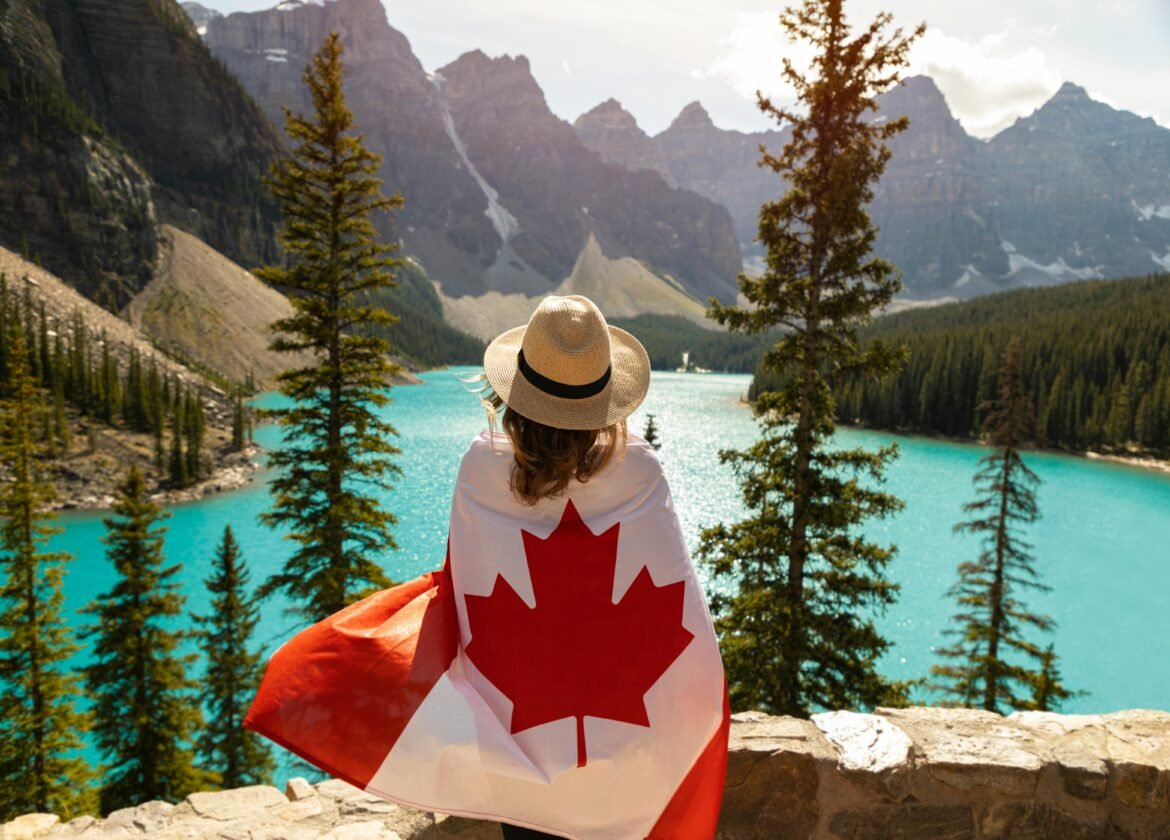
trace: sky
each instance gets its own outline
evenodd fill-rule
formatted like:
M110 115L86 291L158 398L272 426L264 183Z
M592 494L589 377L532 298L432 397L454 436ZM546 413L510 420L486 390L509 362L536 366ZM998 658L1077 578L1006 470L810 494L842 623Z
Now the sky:
M426 70L435 70L477 47L490 56L525 54L553 112L569 121L609 98L617 98L651 136L665 129L688 102L701 101L718 127L750 131L773 127L755 108L756 89L784 101L790 98L778 75L783 55L800 62L803 50L786 42L778 22L782 0L385 0L389 23L405 34ZM895 24L908 30L925 21L928 32L914 47L910 72L932 75L967 133L986 139L1039 107L1067 80L1083 86L1094 99L1170 124L1170 0L848 0L845 13L857 26L866 23L882 10L893 11ZM224 13L272 8L277 0L201 0Z

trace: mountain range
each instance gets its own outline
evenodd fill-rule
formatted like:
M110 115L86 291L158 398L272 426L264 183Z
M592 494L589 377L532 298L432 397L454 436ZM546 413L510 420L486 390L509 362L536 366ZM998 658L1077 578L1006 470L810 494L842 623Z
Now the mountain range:
M485 337L512 316L516 304L564 287L592 242L589 262L637 260L651 276L643 304L652 311L662 307L668 290L732 300L741 257L731 218L725 207L694 192L675 189L655 172L630 172L591 153L569 124L552 114L524 56L492 58L474 50L432 73L426 73L404 35L390 26L380 0L341 0L321 4L287 0L271 10L209 19L204 37L213 54L225 63L274 122L282 121L284 107L304 114L308 109L301 78L307 60L329 30L343 34L347 100L369 146L383 155L382 177L387 185L402 192L407 202L389 230L441 289L444 299L482 298L485 307L498 300L498 317L460 319L455 305L456 323Z
M160 229L170 223L246 267L277 259L276 208L262 187L262 176L281 151L283 108L308 112L301 70L327 32L340 31L346 48L346 94L369 147L383 155L382 178L407 198L404 209L381 221L382 232L401 241L426 299L418 307L482 338L523 319L543 294L583 292L600 298L616 314L675 313L699 322L706 298L734 299L737 272L760 261L760 246L753 241L759 206L783 193L782 181L757 165L761 145L775 151L785 142L785 130L745 133L717 128L699 102L687 105L667 129L651 138L613 98L568 123L552 113L525 57L490 57L475 49L434 72L423 68L405 35L392 27L380 0L285 0L267 11L225 15L189 2L185 13L174 0L10 0L0 9L0 243L37 261L113 311L123 309L161 272ZM1099 102L1067 83L1044 106L986 142L967 135L931 79L914 76L881 97L877 120L907 113L912 126L892 143L894 154L869 209L880 230L876 250L903 270L907 298L967 297L1008 288L1170 270L1170 129Z
M347 90L371 144L386 154L385 177L408 197L400 236L450 298L494 292L531 296L557 289L592 238L610 260L631 256L701 300L712 295L728 300L741 254L750 264L763 253L754 240L759 208L785 189L775 174L758 166L761 145L778 152L786 140L785 130L749 133L719 129L698 101L687 105L667 129L652 137L612 98L567 125L551 113L524 57L491 58L475 50L428 76L377 0L285 1L272 10L210 19L205 36L211 51L231 68L274 120L283 106L303 107L298 70L329 28L343 32L353 67ZM986 142L967 135L931 78L914 76L880 97L877 119L909 115L911 127L892 142L893 156L869 210L879 230L876 252L901 268L908 298L968 297L1006 289L1170 270L1170 129L1091 99L1083 89L1068 82L1041 108ZM724 207L731 218L733 242L729 241Z
M1170 270L1170 131L1149 120L1092 100L1082 88L1066 82L1045 105L986 142L967 135L931 78L913 76L879 98L878 119L909 115L910 128L891 142L893 154L869 210L879 232L875 250L903 270L906 293L914 298L968 297L1006 289L1085 279L1123 277ZM578 118L574 125L581 139L606 160L632 169L650 168L671 181L720 202L730 210L741 245L748 257L761 253L754 239L760 203L780 196L784 186L774 174L757 166L760 145L777 153L787 138L785 131L746 133L718 129L698 101L687 106L666 130L651 139L616 101L610 100Z

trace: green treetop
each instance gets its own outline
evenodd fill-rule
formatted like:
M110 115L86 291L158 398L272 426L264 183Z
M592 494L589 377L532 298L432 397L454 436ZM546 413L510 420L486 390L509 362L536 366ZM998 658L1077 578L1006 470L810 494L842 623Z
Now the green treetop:
M1020 338L1014 337L1003 357L999 378L999 398L981 407L988 412L983 427L993 451L982 458L974 481L978 498L963 507L974 518L956 525L954 530L979 535L984 546L977 560L959 564L959 581L950 591L962 610L951 619L957 626L946 633L957 638L955 644L938 652L948 663L932 666L931 673L939 682L935 685L956 703L988 710L1054 708L1074 695L1062 685L1053 648L1043 649L1025 636L1028 628L1045 633L1054 627L1051 617L1030 612L1019 596L1025 590L1048 590L1039 580L1029 545L1020 535L1020 528L1040 518L1035 493L1040 478L1023 462L1020 449L1041 439L1030 400L1022 384L1021 369L1022 352ZM1021 664L1031 659L1038 667Z
M656 451L661 449L661 444L658 433L658 428L654 414L647 414L643 433L643 437L650 446Z
M389 489L389 477L399 471L390 458L400 451L390 442L396 431L375 412L389 402L385 390L396 367L388 360L388 343L370 331L395 319L383 309L359 303L374 291L394 285L390 270L402 262L393 256L397 246L379 242L370 215L402 206L402 196L383 197L375 174L381 158L364 147L362 135L356 134L342 88L342 48L338 34L331 33L313 57L304 75L315 110L311 120L286 112L286 131L293 145L292 156L275 165L269 186L280 201L284 220L281 237L290 265L262 268L257 275L290 291L295 314L272 325L280 335L271 346L277 351L308 351L316 355L316 364L283 372L278 378L281 392L293 400L292 406L271 412L284 431L284 442L269 458L278 475L271 483L272 508L263 515L267 525L287 527L297 548L281 570L262 585L260 593L285 592L303 618L314 622L336 611L371 589L388 585L388 579L374 558L395 546L390 529L396 519L378 503L375 489Z
M888 646L870 617L893 602L898 588L883 573L895 549L866 542L858 527L867 518L888 516L902 507L898 498L875 489L896 450L892 446L873 452L834 446L835 410L834 387L852 377L882 377L897 371L903 353L882 343L860 347L856 333L901 287L892 265L870 255L876 233L865 210L890 154L883 143L908 126L907 118L874 121L875 96L897 83L911 44L923 27L906 37L884 13L867 26L852 28L846 23L842 0L806 0L785 10L779 19L789 38L810 44L815 51L810 74L802 74L785 58L782 75L797 93L798 107L786 109L759 94L760 110L791 126L791 139L778 156L764 150L761 162L786 180L787 193L761 208L758 238L766 248L766 271L759 277L740 276L739 287L749 305L744 308L713 303L709 315L734 331L760 333L780 325L785 331L764 356L763 366L779 375L776 389L759 395L754 404L762 437L746 450L720 453L739 478L750 519L712 528L703 533L700 552L717 577L732 579L732 593L712 598L734 706L802 716L817 708L845 708L900 701L905 692L876 673L875 663Z
M259 685L262 669L260 654L252 650L252 637L260 616L256 598L248 591L249 573L230 526L226 526L212 565L212 574L204 581L212 597L210 616L193 616L201 628L197 634L207 665L202 694L203 705L211 713L197 745L204 767L218 772L221 786L226 789L269 782L274 768L271 752L257 734L243 728L242 723Z
M192 740L202 721L194 691L197 685L187 674L195 656L176 652L186 634L171 628L185 601L174 578L180 566L164 567L163 529L156 524L166 516L148 497L141 473L133 466L113 503L113 516L105 518L107 555L118 577L114 586L84 609L96 619L86 632L93 640L93 660L85 670L86 686L93 700L94 736L105 762L100 798L102 813L156 799L175 801L206 785L209 777L193 765Z
M80 686L76 675L65 668L65 662L77 649L62 612L65 565L71 558L67 553L43 551L48 538L61 530L44 524L52 516L47 509L54 497L54 487L39 474L34 429L39 426L38 411L43 413L30 372L25 339L19 327L9 330L5 408L0 418L0 461L7 479L0 492L0 569L4 570L0 593L0 752L0 823L28 812L53 812L67 819L94 808L88 789L93 773L77 754L90 720L75 708Z

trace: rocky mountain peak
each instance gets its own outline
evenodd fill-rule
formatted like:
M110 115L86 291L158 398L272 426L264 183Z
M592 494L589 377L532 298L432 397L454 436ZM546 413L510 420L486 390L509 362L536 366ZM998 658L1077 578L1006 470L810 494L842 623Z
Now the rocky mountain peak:
M201 36L205 34L206 28L210 21L223 16L219 11L204 6L197 2L183 2L180 5L190 18L197 31Z
M894 166L906 163L908 159L923 158L954 157L963 153L971 146L972 141L952 113L944 96L932 78L925 76L912 76L878 97L879 112L875 120L896 119L906 115L910 119L912 136L904 133L891 141L895 154Z
M1065 81L1052 98L1052 101L1062 100L1067 101L1073 100L1080 101L1089 101L1090 97L1084 88L1070 81Z
M533 109L537 111L550 113L543 92L532 74L528 58L522 55L515 56L503 55L493 59L478 49L464 54L438 71L446 82L446 89L449 95L457 97L473 96L498 98L511 109Z
M665 158L658 146L639 127L634 116L624 109L617 100L611 98L578 117L573 126L577 135L586 146L597 153L604 161L618 165L630 170L646 169L658 172L671 186L675 185Z
M610 98L578 117L574 124L579 133L581 126L588 126L603 125L613 127L632 128L639 131L634 116L624 109L620 102L613 98Z
M666 131L678 128L715 128L709 114L702 104L696 100L685 106Z

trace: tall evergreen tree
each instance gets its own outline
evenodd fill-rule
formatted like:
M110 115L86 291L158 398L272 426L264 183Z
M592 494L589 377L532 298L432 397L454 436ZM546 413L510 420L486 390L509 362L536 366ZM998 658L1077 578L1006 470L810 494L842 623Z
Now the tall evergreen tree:
M37 393L28 365L28 351L20 329L9 332L7 398L0 424L0 462L8 478L0 492L0 569L4 570L0 593L0 763L0 823L27 812L52 812L69 818L93 807L88 791L93 772L77 754L83 745L81 735L89 728L89 718L75 708L81 681L64 664L78 648L62 615L64 566L73 558L66 553L44 551L48 539L60 530L44 523L53 517L47 508L54 496L53 487L39 472L33 431L38 407Z
M202 695L203 705L211 714L197 744L202 766L219 773L221 787L231 788L268 782L274 769L272 753L256 734L243 728L242 723L259 685L262 670L260 653L251 650L254 631L259 619L257 600L249 590L249 573L230 527L226 526L212 565L212 574L204 581L212 596L211 615L193 617L201 627L197 634L207 665Z
M86 686L93 700L95 741L106 762L100 800L102 813L156 799L176 801L207 784L209 777L194 766L192 744L202 720L194 694L197 684L187 675L195 654L179 654L178 647L188 634L172 628L185 602L175 578L180 566L164 566L163 544L165 529L157 525L167 515L148 499L144 479L135 465L118 491L111 517L105 518L107 554L118 576L115 586L84 608L96 621L85 631L93 640L93 661L85 669Z
M1050 707L1073 696L1061 683L1052 648L1043 649L1025 636L1028 629L1047 633L1055 625L1050 617L1030 612L1020 598L1021 591L1049 589L1039 581L1030 552L1031 545L1020 537L1020 528L1040 518L1035 492L1040 480L1021 458L1021 448L1039 442L1038 426L1029 397L1021 381L1021 340L1014 336L1002 358L998 399L980 406L987 412L983 428L993 451L982 458L974 480L978 498L963 507L973 518L955 526L956 532L980 535L984 546L977 560L959 564L959 581L948 593L957 600L961 611L951 619L958 626L945 632L957 639L955 644L938 652L950 663L932 666L931 673L938 681L935 686L957 703L993 711ZM1031 668L1021 663L1030 660L1040 666Z
M785 331L764 357L764 365L779 374L776 390L758 395L753 406L763 433L749 449L720 453L739 478L750 519L705 530L699 551L717 577L733 578L732 594L712 598L734 705L802 716L815 708L845 708L901 701L905 690L878 675L875 661L889 647L870 617L893 602L898 588L883 573L895 549L865 541L858 526L869 517L885 517L902 507L897 497L872 489L896 451L892 446L875 452L834 447L835 385L854 376L886 377L898 369L903 353L881 343L859 346L857 331L901 286L893 266L870 256L876 233L864 209L891 153L883 143L908 126L907 118L872 121L876 95L897 83L911 44L923 29L905 37L884 13L864 27L849 27L840 0L806 0L782 12L780 22L790 38L814 46L812 71L806 77L785 58L782 75L798 94L798 108L786 109L759 94L760 110L792 127L791 139L778 156L765 151L761 162L787 180L788 193L761 208L758 238L766 247L766 272L757 278L741 275L738 286L750 305L744 308L713 303L708 315L732 329L756 334L781 325Z
M387 486L395 467L394 429L376 413L389 402L385 390L394 367L388 358L388 344L370 331L395 320L383 309L359 303L371 293L394 285L389 271L402 262L393 256L397 246L379 242L370 215L401 206L402 196L383 197L375 173L381 158L365 148L345 101L342 84L343 64L340 37L332 32L312 58L303 76L315 107L312 119L286 113L286 129L293 146L292 156L276 164L269 183L283 210L281 240L289 258L289 267L265 267L257 275L290 291L295 314L272 325L280 335L271 346L277 351L309 351L318 358L315 365L285 371L277 378L282 393L293 399L293 406L271 412L285 432L284 442L269 459L278 472L271 484L274 505L263 516L267 525L287 527L298 546L281 571L264 582L261 593L284 592L304 619L317 620L343 607L369 589L389 582L375 558L395 545L390 529L395 519L369 490Z

